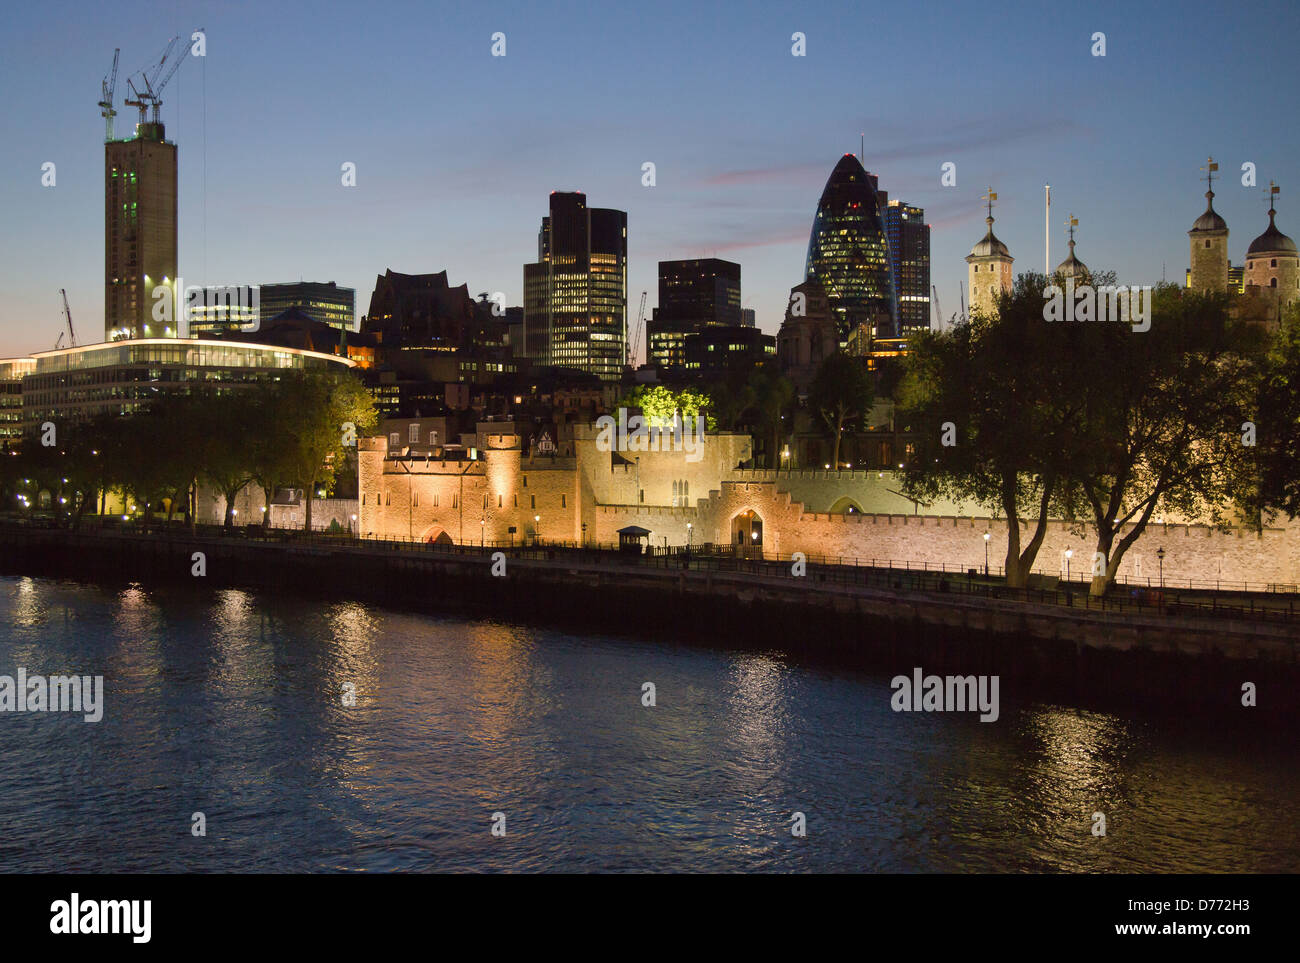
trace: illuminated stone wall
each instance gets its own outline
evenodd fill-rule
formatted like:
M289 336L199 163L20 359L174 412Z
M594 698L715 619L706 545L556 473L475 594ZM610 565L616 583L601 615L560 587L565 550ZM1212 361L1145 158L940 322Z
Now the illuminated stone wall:
M360 530L363 535L474 543L510 540L508 526L516 526L515 542L531 540L537 530L545 541L616 543L618 530L631 524L647 529L653 546L735 545L738 517L757 517L761 523L761 550L767 554L817 557L960 570L984 567L986 530L990 569L997 571L1005 560L1005 523L969 506L945 502L921 508L899 495L898 479L889 472L755 471L727 467L746 449L732 436L709 436L701 462L687 463L681 452L641 452L639 474L646 501L638 502L637 469L595 449L594 435L579 434L575 459L521 458L517 435L487 435L485 423L478 460L385 459L384 439L360 440ZM1300 583L1300 525L1222 532L1203 525L1152 524L1126 555L1119 570L1121 580L1158 582L1161 568L1155 551L1163 547L1165 579L1230 583ZM1090 571L1094 540L1064 521L1051 522L1034 570L1051 576L1066 573L1066 550L1073 550L1070 571L1078 580ZM673 504L673 479L689 478L688 504Z

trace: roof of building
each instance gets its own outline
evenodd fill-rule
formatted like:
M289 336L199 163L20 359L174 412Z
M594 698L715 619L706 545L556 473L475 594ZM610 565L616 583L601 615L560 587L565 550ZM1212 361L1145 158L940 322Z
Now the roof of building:
M971 249L969 257L989 257L994 256L1006 258L1010 258L1009 248L995 236L992 226L994 221L993 216L987 216L986 221L988 228L986 235Z
M1297 254L1297 246L1294 240L1277 229L1275 225L1275 210L1270 208L1269 215L1270 221L1268 229L1254 240L1248 248L1247 255L1282 254Z
M1057 266L1055 273L1068 277L1082 277L1088 273L1088 267L1077 258L1074 252L1075 243L1072 238L1069 242L1069 256Z
M1220 215L1213 209L1212 202L1214 195L1213 190L1208 190L1205 195L1207 199L1207 209L1194 223L1193 227L1189 233L1215 232L1228 230L1226 223Z

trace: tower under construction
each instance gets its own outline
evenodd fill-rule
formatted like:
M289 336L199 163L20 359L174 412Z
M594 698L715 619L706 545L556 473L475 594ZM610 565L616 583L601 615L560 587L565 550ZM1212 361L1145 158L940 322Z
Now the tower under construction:
M159 62L149 71L140 72L140 90L132 77L127 80L134 98L123 102L140 110L133 137L117 140L113 132L113 94L116 84L117 58L115 54L112 79L105 78L100 106L106 121L105 164L105 339L177 336L174 292L178 261L177 174L177 147L166 139L159 113L161 91L188 54L188 45L173 55L178 38L173 38ZM155 320L155 288L166 285L171 311Z

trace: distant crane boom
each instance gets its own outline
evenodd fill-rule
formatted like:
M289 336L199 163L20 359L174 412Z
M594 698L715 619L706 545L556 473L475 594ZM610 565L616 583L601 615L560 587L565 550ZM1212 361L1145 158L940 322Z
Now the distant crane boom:
M172 78L186 58L191 48L186 44L172 62L164 76L163 71L180 37L172 37L157 64L138 73L144 90L136 86L133 78L128 77L128 83L133 95L133 99L127 99L123 103L137 108L140 113L140 124L146 122L146 110L152 107L152 123L160 123L161 92Z
M68 329L69 341L70 347L76 347L77 345L70 309L65 289L60 289L60 293L62 297L64 312ZM62 338L62 333L60 333L60 341Z
M648 292L643 291L641 296L636 325L635 332L628 350L628 365L635 367L635 356L634 352L639 352L647 298Z
M101 108L101 114L106 120L106 141L111 141L113 137L113 119L116 114L113 104L119 64L120 48L115 48L114 58L110 76L105 78L101 85L101 100L98 104Z

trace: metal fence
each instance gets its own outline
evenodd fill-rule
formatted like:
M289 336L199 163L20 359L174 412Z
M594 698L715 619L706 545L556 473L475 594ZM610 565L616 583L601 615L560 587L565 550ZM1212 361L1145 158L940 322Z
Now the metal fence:
M974 567L885 559L806 555L804 578L821 585L937 595L970 596L1094 611L1110 611L1169 617L1210 617L1284 623L1296 622L1298 596L1293 585L1282 588L1262 583L1210 583L1205 587L1113 582L1104 596L1091 597L1088 582L1039 577L1035 585L1019 589L1006 586L1000 566L985 573ZM333 551L481 557L504 551L511 558L605 569L618 568L728 574L760 579L788 581L793 575L793 559L724 545L660 546L625 546L600 542L543 541L531 538L461 544L268 528L256 524L242 527L155 521L146 533L139 523L90 517L82 520L81 531L92 534L102 532L143 539L160 535L279 544ZM11 519L0 524L33 527L54 527L39 519Z

